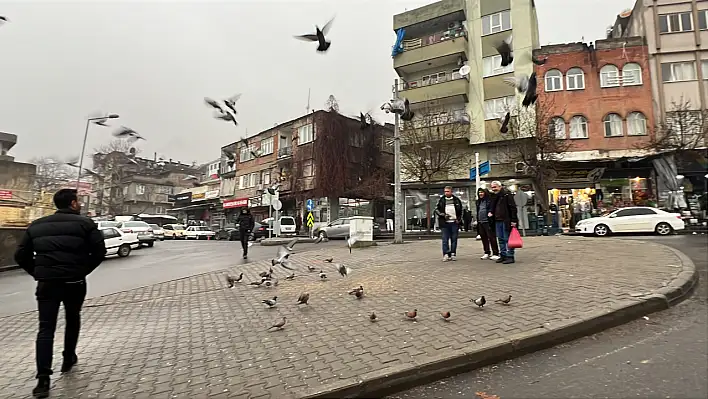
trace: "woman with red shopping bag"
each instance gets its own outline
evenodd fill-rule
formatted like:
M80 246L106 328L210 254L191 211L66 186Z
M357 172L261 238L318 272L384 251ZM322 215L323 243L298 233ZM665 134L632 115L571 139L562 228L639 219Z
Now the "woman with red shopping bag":
M491 183L492 199L492 204L488 217L493 220L496 228L496 235L498 240L501 258L496 263L511 264L515 263L515 248L521 248L517 245L521 238L516 242L511 241L513 245L509 245L512 230L516 230L516 226L518 222L517 210L513 195L509 190L503 187L500 181L495 181Z

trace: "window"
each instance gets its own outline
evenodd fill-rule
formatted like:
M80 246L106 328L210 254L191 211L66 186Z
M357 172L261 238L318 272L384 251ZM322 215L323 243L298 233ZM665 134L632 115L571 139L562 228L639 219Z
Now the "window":
M582 69L576 67L569 69L566 75L566 80L567 90L579 90L584 89L584 73Z
M137 184L136 187L136 194L139 195L144 195L145 193L145 186L141 184Z
M265 185L270 185L270 180L271 174L270 170L265 170L261 172L261 182Z
M633 63L628 63L623 66L622 71L622 83L624 86L641 85L642 83L642 77L641 68L639 64Z
M308 143L314 141L313 126L312 124L308 124L298 128L298 145L300 145Z
M313 161L311 160L307 160L303 162L302 175L302 177L309 177L313 176Z
M549 133L557 139L567 139L566 132L566 127L564 119L560 117L553 117L549 126Z
M254 158L252 153L253 149L253 146L242 146L240 152L239 162L243 163L251 160Z
M259 182L258 183L259 176L260 178L259 173L255 172L248 175L248 187L251 188L255 187Z
M267 155L272 154L274 150L274 146L273 137L269 138L261 141L260 147L262 154L263 155Z
M586 118L582 116L574 116L570 122L570 136L569 134L570 139L583 139L588 138L588 127Z
M616 87L620 86L619 72L618 68L614 65L609 64L602 67L600 71L600 81L601 87L605 88L610 87Z
M102 234L104 238L104 239L108 239L120 237L120 234L117 229L113 228L103 228L105 229L101 229Z
M702 70L703 79L706 80L708 79L708 60L702 60L701 64Z
M485 120L489 120L501 118L505 114L510 111L514 104L515 96L508 96L510 97L494 98L496 99L485 100L484 104L485 110Z
M482 35L488 35L512 29L511 22L511 17L510 10L506 10L498 13L482 16Z
M708 30L708 9L704 10L698 10L698 26L699 30Z
M633 112L628 115L627 119L628 135L631 136L640 136L647 135L647 120L645 116L640 112Z
M501 66L502 57L499 55L492 56L483 58L483 77L493 76L502 74L511 73L514 71L514 66L513 61L505 67Z
M248 175L243 175L239 177L239 189L243 189L247 188L248 184Z
M661 64L662 82L675 82L696 80L696 72L695 63L691 61L683 62L665 63Z
M660 33L688 32L693 30L691 12L684 12L680 13L667 14L659 15L659 25Z
M605 135L605 137L615 137L624 136L622 128L623 120L619 115L613 113L607 115L603 120Z
M559 70L550 70L546 72L545 77L545 92L559 91L563 89L562 79L563 75Z

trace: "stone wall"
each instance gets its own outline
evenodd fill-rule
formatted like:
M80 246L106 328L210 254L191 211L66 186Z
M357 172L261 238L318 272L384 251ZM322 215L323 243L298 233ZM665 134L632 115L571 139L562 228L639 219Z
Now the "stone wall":
M15 263L14 258L14 254L25 230L24 228L15 228L5 227L0 229L0 267L14 265Z

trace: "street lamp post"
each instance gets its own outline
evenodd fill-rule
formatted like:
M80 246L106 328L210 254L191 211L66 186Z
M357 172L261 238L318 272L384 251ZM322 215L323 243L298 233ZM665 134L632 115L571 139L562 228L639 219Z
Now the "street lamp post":
M82 174L83 166L83 162L85 154L85 150L89 128L91 122L102 120L111 119L115 119L119 118L119 114L110 114L106 116L97 117L93 117L87 118L86 123L85 132L83 140L81 153L79 163L76 187L77 193L80 186L80 181Z
M403 199L401 185L401 170L400 165L401 159L400 128L400 118L398 113L394 113L395 118L394 123L394 203L395 220L394 235L394 244L403 244L403 235L402 233L404 216L402 210L403 209L402 202ZM399 80L395 78L394 89L394 100L398 99L399 85Z

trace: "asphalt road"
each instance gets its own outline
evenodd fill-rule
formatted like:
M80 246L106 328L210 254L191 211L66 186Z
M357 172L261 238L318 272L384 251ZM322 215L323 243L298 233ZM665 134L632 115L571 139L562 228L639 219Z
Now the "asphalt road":
M488 395L496 395L503 399L522 398L708 398L708 235L685 235L684 236L624 238L647 240L668 245L680 250L691 257L700 272L700 282L693 296L671 309L650 315L648 320L640 319L606 331L546 350L398 393L388 398L474 398L477 392L484 392Z
M157 242L153 248L144 248L133 250L127 258L113 257L105 260L88 278L88 297L95 297L171 280L222 269L251 261L269 259L276 255L277 247L254 245L249 249L249 260L243 260L240 243L233 241L168 241ZM0 317L37 309L34 296L35 284L34 280L22 270L15 270L0 273ZM303 244L295 246L296 252L312 249L315 244ZM317 244L321 246L344 245L341 240Z

